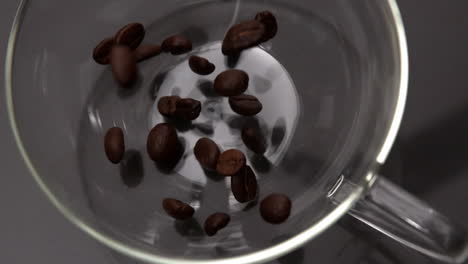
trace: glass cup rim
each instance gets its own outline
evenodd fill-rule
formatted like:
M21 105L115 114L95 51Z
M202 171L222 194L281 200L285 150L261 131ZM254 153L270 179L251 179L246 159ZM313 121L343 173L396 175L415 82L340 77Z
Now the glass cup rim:
M18 33L25 15L25 11L30 0L21 0L16 13L11 29L8 41L5 63L5 88L8 117L16 144L21 156L34 179L51 203L71 222L83 231L102 243L123 254L150 263L175 264L224 264L257 263L273 260L301 246L324 231L349 211L356 202L360 199L364 192L365 188L358 188L353 192L338 206L314 225L287 240L268 248L244 255L224 259L210 260L191 260L158 256L146 251L128 245L100 232L65 205L61 203L41 178L30 159L25 149L19 134L14 111L12 92L13 87L12 83L13 63ZM409 74L409 62L405 30L400 12L396 0L386 0L391 11L393 21L389 21L395 26L400 56L400 76L398 98L392 121L376 159L377 163L383 164L389 153L397 135L401 123L406 102ZM369 177L364 178L369 184L374 177L371 172Z

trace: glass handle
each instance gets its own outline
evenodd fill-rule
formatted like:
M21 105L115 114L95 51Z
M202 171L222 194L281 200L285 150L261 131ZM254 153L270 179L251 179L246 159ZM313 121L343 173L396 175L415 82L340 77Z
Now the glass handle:
M466 231L452 222L444 216L437 212L428 205L389 181L382 177L377 177L365 197L358 202L349 214L377 230L403 244L426 255L445 262L452 263L461 263L465 261L468 256ZM349 185L347 189L353 189ZM352 183L343 183L350 185Z

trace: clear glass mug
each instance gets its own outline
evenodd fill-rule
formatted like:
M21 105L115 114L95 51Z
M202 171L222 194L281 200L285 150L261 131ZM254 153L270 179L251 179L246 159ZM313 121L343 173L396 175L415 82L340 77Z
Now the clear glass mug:
M404 244L432 257L449 262L462 262L467 254L465 232L426 205L378 175L379 169L389 153L402 117L408 80L408 61L404 27L395 1L287 0L226 1L208 0L174 0L168 1L126 0L40 1L22 0L10 37L6 67L6 97L10 120L18 147L31 173L51 202L71 221L88 234L119 252L149 263L218 263L223 264L258 263L274 259L295 249L318 235L348 213ZM142 22L147 28L145 43L159 43L167 36L180 32L194 42L193 54L204 55L217 65L216 73L206 77L197 76L188 70L187 55L173 56L166 54L139 64L140 80L131 90L122 90L113 79L108 66L97 65L91 58L92 49L102 39L129 22ZM274 191L290 195L293 205L290 218L282 225L269 225L262 220L255 202L246 205L237 203L230 192L229 183L215 175L205 175L193 158L192 148L196 139L202 136L213 137L223 149L235 147L245 150L259 180L259 200ZM175 94L204 101L201 118L178 129L186 154L173 170L165 171L155 166L146 155L145 144L148 131L161 120L154 105L159 96ZM269 140L269 149L263 157L253 155L240 143L239 128L245 120L233 114L223 99L212 94L212 82L217 73L232 67L246 70L251 78L249 92L260 98L265 107L257 118ZM278 34L273 40L245 52L236 60L226 60L218 48L226 30L235 22L250 19L261 10L270 10L276 14L279 24ZM119 166L112 165L105 158L102 141L105 130L114 125L124 128L127 151L124 162ZM190 203L197 210L193 219L186 222L173 221L161 209L161 200L165 197L173 197ZM216 211L228 212L232 218L231 223L214 237L206 237L201 227L207 216Z

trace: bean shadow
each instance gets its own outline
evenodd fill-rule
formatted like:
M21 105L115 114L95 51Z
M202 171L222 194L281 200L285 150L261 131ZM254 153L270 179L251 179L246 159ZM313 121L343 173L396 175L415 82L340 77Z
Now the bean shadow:
M256 75L252 77L252 83L254 87L255 92L259 94L265 93L269 91L272 87L272 85L271 81L270 81L264 77Z
M225 66L228 68L236 68L240 59L241 55L241 53L239 53L237 54L225 57Z
M266 157L262 155L254 154L249 159L253 168L257 171L261 173L266 173L270 172L272 168L272 164Z
M199 80L197 84L198 89L199 89L204 96L208 98L214 97L218 97L219 96L215 91L213 87L214 83L212 81L208 80Z
M279 118L275 123L272 129L271 138L270 137L271 144L271 148L275 151L277 150L284 140L286 135L286 123L284 119L285 118Z
M128 150L125 154L123 159L120 164L120 172L121 178L124 184L130 188L136 187L142 182L144 175L144 170L142 156L137 150Z
M204 237L204 232L202 227L198 222L196 219L192 218L189 219L184 221L174 221L174 227L177 233L178 233L182 236L186 237L188 240L193 241L199 241L203 239Z

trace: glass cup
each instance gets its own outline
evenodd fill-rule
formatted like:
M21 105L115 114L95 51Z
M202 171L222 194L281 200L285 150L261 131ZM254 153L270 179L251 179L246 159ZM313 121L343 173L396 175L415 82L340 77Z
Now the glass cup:
M183 0L159 1L137 0L90 0L74 1L52 0L36 1L22 0L11 33L6 64L6 94L9 117L18 147L28 169L52 203L71 221L88 234L119 252L148 263L179 264L212 263L225 264L258 263L274 259L295 249L318 235L348 213L404 244L432 257L449 262L462 262L466 257L466 233L423 203L379 176L379 168L389 153L403 114L408 78L408 60L404 29L395 1L287 0ZM139 81L130 89L123 89L114 81L109 66L96 65L90 54L97 43L129 22L142 22L146 28L145 43L159 44L170 35L181 34L192 40L194 48L191 53L179 56L164 54L139 64ZM203 102L201 117L191 123L176 124L185 153L177 165L169 170L156 166L146 155L146 138L153 125L165 121L157 112L155 104L161 96L174 94L197 99ZM204 172L194 158L192 148L199 137L211 137L222 149L235 148L243 150L258 179L260 189L256 201L246 204L237 203L225 178ZM262 10L271 10L276 16L280 26L275 39L243 52L238 58L225 58L220 51L221 41L228 27L240 21L250 19ZM250 76L249 93L258 97L265 107L255 118L247 119L232 113L225 99L213 93L213 79L219 72L230 68L244 69ZM289 219L281 225L272 225L262 221L256 202L273 192L285 193L291 198L293 206ZM126 150L124 162L116 166L106 160L103 148L103 135L112 125L124 129ZM239 130L246 121L259 123L268 140L268 149L264 156L253 155L242 143ZM185 201L197 209L194 217L187 221L174 221L163 212L161 202L166 196ZM219 211L231 214L231 223L214 237L205 236L202 227L207 215ZM216 72L207 76L198 76L189 70L187 60L192 53L207 57L216 65Z

